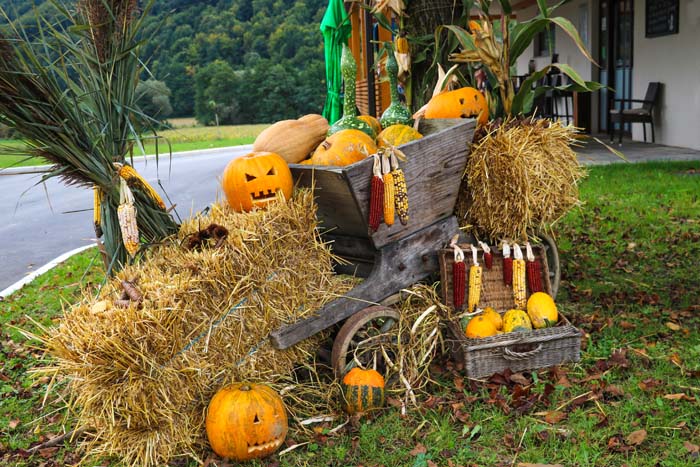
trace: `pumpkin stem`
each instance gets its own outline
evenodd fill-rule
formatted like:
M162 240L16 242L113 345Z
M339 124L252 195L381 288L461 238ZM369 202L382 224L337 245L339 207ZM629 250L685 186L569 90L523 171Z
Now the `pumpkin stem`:
M332 145L328 140L324 140L321 144L325 150L329 150Z
M250 391L251 389L252 388L248 385L246 384L240 387L239 390L244 391Z

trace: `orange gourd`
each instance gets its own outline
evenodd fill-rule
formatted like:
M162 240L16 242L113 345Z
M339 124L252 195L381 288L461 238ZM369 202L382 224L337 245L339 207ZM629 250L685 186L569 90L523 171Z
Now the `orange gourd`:
M410 126L401 124L397 124L389 126L378 135L377 139L378 147L383 148L390 146L399 146L414 140L422 138L423 135Z
M254 152L232 160L225 168L222 179L222 188L227 198L229 204L236 212L250 211L255 207L261 208L277 199L277 194L281 193L285 199L289 199L292 194L293 184L291 172L285 160L277 154L268 152Z
M384 405L385 398L384 393L385 381L382 375L373 369L364 369L357 367L353 367L344 377L341 385L343 400L343 409L349 414L363 413L369 410L379 408Z
M466 326L465 333L468 338L481 338L493 336L499 333L493 320L483 314L472 317Z
M252 384L234 383L219 390L211 400L207 410L205 425L208 439L212 450L219 456L240 461L264 457L273 453L282 445L288 430L288 422L285 405L279 395L269 387L263 384Z
M349 165L359 161L376 152L377 148L373 140L365 133L359 130L351 129L345 129L337 132L330 136L322 143L318 147L311 158L311 165L340 166Z
M444 119L457 118L477 118L479 125L483 125L488 121L489 113L488 105L484 96L477 89L469 87L463 87L456 90L444 92L436 95L431 99L427 105L424 116L426 118L440 118Z

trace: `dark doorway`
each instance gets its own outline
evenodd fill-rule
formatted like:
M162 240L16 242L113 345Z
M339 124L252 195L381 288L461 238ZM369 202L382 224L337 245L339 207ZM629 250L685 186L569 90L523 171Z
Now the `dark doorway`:
M599 34L600 82L612 88L614 92L603 88L599 93L599 107L600 111L599 120L599 132L607 133L610 124L609 117L609 109L622 106L620 102L615 103L613 99L632 99L633 42L633 0L600 0ZM626 124L623 132L628 135L630 131L630 124ZM631 103L627 102L624 108L629 108Z

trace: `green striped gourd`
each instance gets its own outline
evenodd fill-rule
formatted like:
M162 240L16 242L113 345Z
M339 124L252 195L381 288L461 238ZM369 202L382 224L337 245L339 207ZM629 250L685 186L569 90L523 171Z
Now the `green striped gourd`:
M341 385L343 400L343 409L349 414L363 413L369 410L383 407L385 398L384 391L385 382L383 376L375 370L371 369L366 370L356 367L348 372L344 377Z
M341 71L344 82L344 92L343 117L332 125L328 132L328 136L345 129L354 129L362 131L374 139L376 135L370 125L357 117L356 108L356 78L357 66L354 58L350 50L346 44L343 44L341 59Z
M392 125L397 124L412 125L412 118L411 114L406 106L400 102L398 90L398 64L393 52L393 48L389 48L386 66L386 71L389 78L390 84L391 102L389 106L383 113L380 119L381 126L385 129Z

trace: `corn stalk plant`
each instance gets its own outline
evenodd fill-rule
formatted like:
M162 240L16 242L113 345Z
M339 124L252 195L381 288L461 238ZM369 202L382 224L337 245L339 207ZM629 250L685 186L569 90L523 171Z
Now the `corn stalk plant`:
M143 38L139 38L142 23L154 2L150 0L140 9L138 0L81 0L69 7L58 0L50 0L57 14L50 19L39 15L31 28L11 23L4 11L0 10L9 26L0 32L0 122L13 127L27 144L20 154L29 157L41 157L53 165L38 183L57 176L68 184L94 188L96 233L104 236L108 273L117 270L132 258L139 244L156 242L178 231L178 226L155 191L129 167L127 158L135 145L142 148L139 125L150 120L136 106L136 88L139 77L145 67L138 54ZM131 209L120 209L120 200L123 207L129 204ZM124 225L133 221L134 214L136 225Z
M501 107L505 116L513 116L530 112L537 97L548 90L553 89L582 92L599 90L604 86L599 83L585 80L568 64L560 63L552 63L531 74L522 84L516 93L513 82L517 60L525 51L537 34L550 27L557 27L564 31L574 42L582 54L590 61L596 63L584 45L578 32L572 23L566 18L552 16L553 12L568 0L551 7L547 6L546 0L537 0L539 12L534 18L521 22L511 18L512 8L510 0L499 0L502 13L500 19L492 20L489 14L492 4L492 0L480 0L476 6L480 21L469 21L468 30L458 25L443 25L436 29L435 38L436 48L440 42L441 33L446 30L458 41L460 50L450 54L450 60L458 63L475 64L481 63L486 67L500 99ZM563 86L535 86L554 67L570 78L571 83Z

